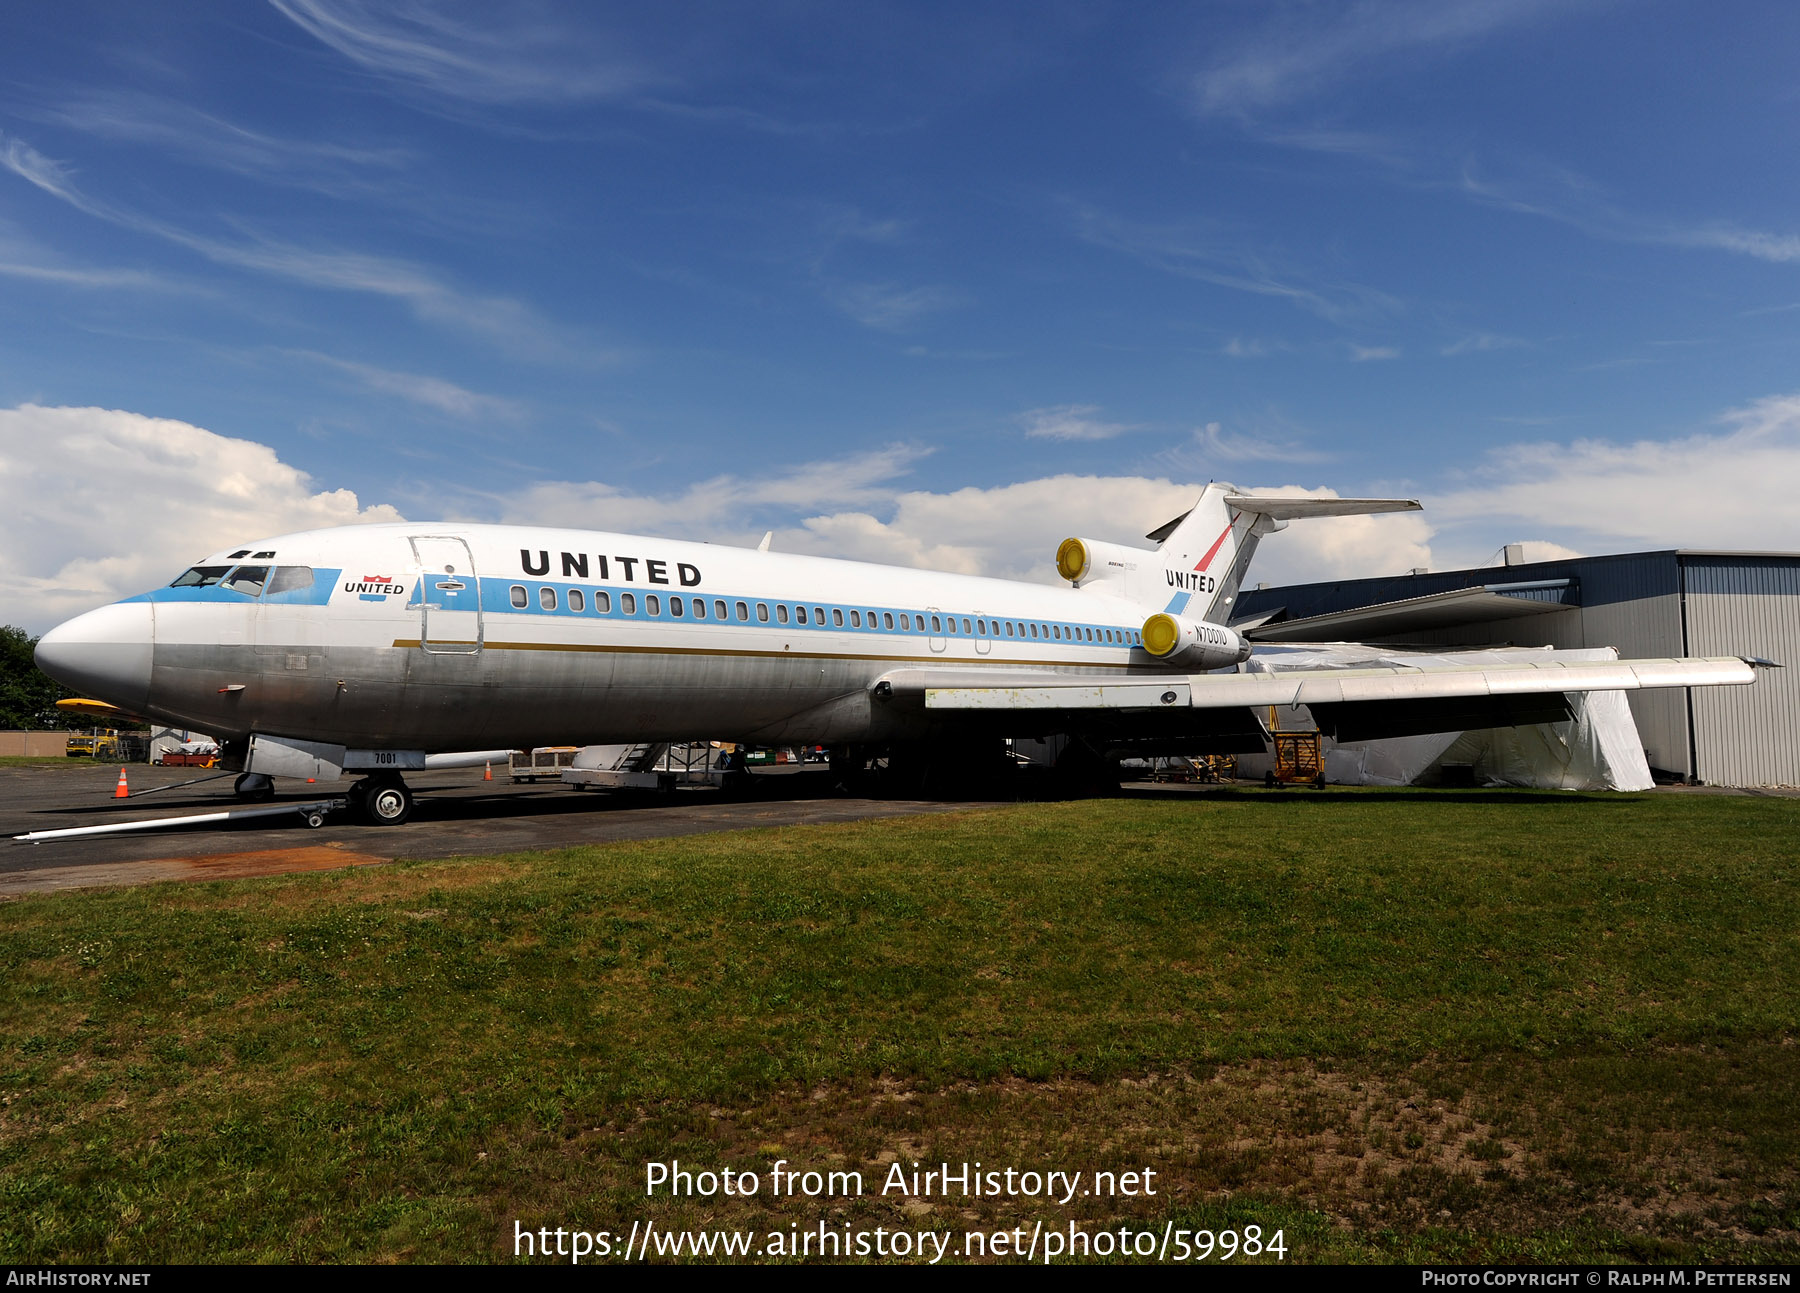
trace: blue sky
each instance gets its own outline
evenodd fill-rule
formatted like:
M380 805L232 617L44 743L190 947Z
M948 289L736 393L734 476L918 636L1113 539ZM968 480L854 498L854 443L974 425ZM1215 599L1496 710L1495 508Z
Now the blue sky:
M365 518L538 520L752 543L767 528L789 549L1046 579L1062 535L1128 540L1168 517L1205 481L1422 497L1428 515L1295 528L1261 549L1259 578L1310 578L1481 563L1506 541L1588 553L1668 546L1800 549L1800 81L1800 7L1778 4L1468 2L1132 5L384 5L278 0L267 5L13 5L0 51L0 618L33 626L169 577L194 555L243 535ZM117 528L63 524L70 498L122 518Z

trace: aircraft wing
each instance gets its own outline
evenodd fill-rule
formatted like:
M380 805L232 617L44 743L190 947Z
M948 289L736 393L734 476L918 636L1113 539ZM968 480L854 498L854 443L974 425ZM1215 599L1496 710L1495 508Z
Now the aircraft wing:
M1739 657L1561 662L1549 660L1474 666L1385 666L1264 672L1111 676L926 669L897 669L883 678L895 694L922 694L925 708L942 710L1170 712L1306 705L1322 731L1342 741L1567 720L1567 694L1594 691L1629 691L1650 688L1747 684L1755 678L1753 666Z

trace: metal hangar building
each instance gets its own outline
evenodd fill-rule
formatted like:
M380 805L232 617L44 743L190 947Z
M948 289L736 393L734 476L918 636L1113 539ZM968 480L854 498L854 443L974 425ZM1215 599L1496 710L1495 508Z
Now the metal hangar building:
M1759 670L1754 685L1630 693L1628 699L1652 770L1670 778L1731 787L1800 787L1800 554L1674 550L1526 563L1514 544L1503 566L1250 590L1240 593L1232 621L1258 643L1358 641L1392 645L1614 647L1624 657L1753 656L1789 667Z

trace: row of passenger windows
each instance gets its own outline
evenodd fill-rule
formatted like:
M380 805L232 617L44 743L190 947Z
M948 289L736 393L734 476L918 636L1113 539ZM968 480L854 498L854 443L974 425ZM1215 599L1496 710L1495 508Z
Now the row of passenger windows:
M725 600L643 594L643 612L661 618L666 610L669 617L741 622L774 623L876 629L944 635L1080 641L1102 644L1136 645L1138 635L1132 631L940 614L928 614L823 607ZM537 590L538 607L549 612L559 610L559 591L542 585ZM521 611L530 607L530 594L524 585L510 586L510 606ZM567 610L578 613L587 611L587 596L582 589L567 589ZM639 611L639 596L626 591L617 595L621 613L634 616ZM592 594L594 611L603 614L612 612L612 595L604 589Z

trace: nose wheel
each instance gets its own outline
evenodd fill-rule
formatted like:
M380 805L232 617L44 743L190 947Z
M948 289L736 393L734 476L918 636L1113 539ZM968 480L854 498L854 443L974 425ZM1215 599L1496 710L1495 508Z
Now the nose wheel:
M272 799L275 792L273 779L267 775L256 773L244 773L234 781L234 793L238 798L247 802L260 802Z
M351 786L348 796L352 810L373 825L401 825L411 816L415 802L415 795L397 774L380 774L359 780Z

